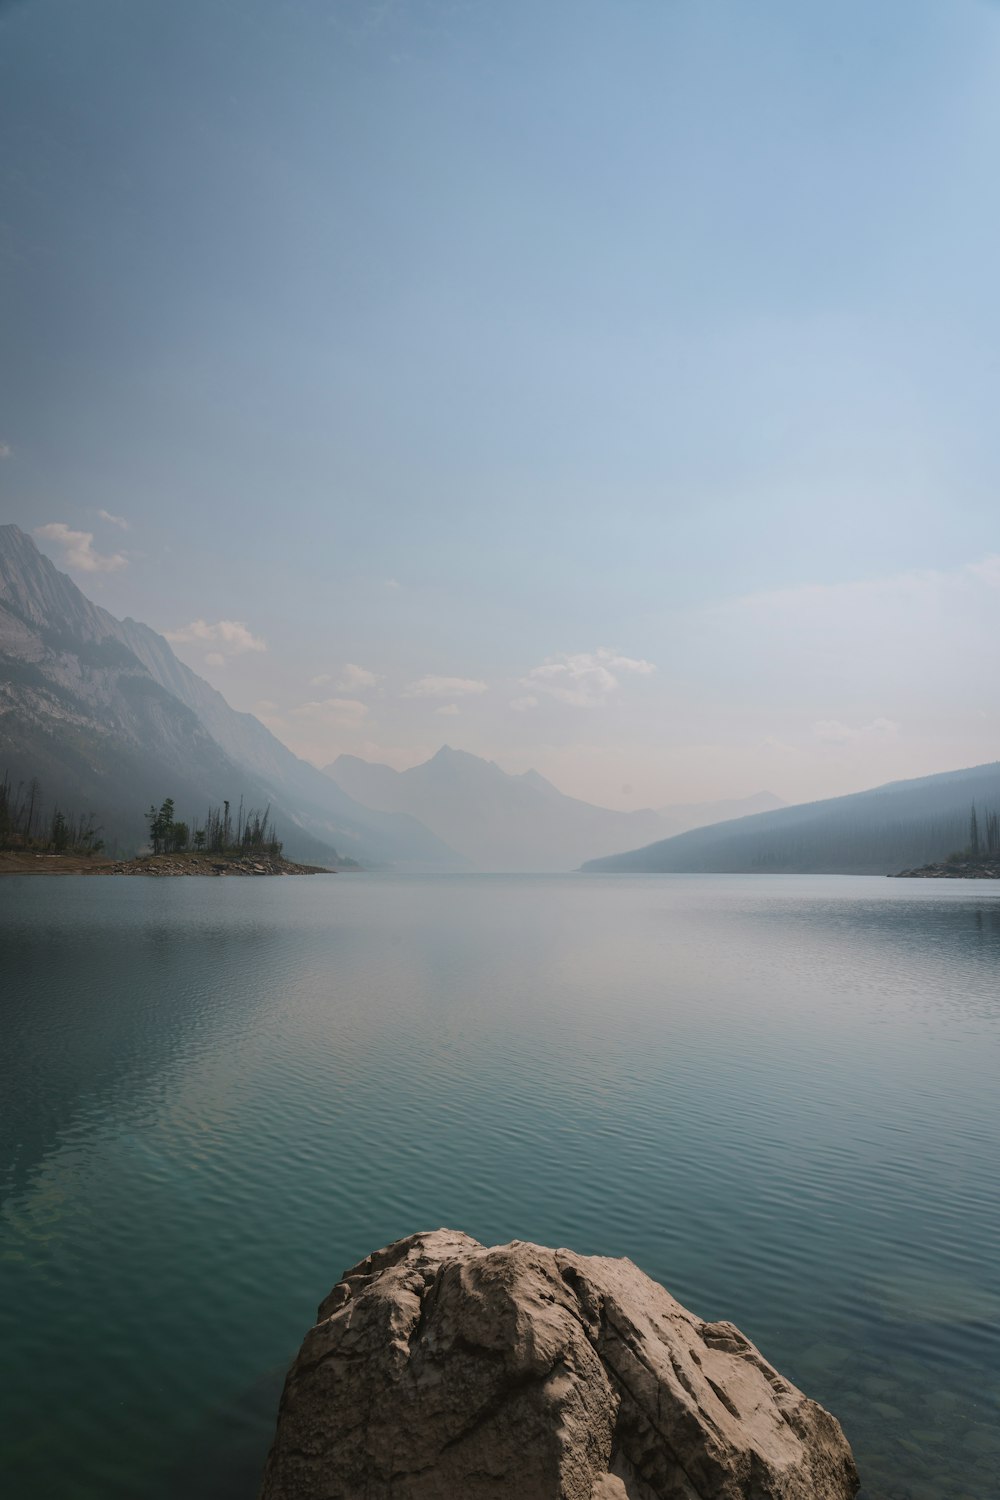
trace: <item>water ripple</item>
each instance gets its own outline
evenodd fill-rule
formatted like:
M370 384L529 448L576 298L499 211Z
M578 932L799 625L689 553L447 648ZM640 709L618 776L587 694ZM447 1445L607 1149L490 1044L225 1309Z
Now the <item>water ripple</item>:
M634 1259L703 1315L737 1320L778 1366L843 1417L871 1500L988 1500L999 1492L1000 1318L997 1069L1000 1051L1000 901L987 891L841 879L416 880L344 877L295 883L7 882L0 956L5 977L0 1178L0 1356L12 1373L0 1431L4 1496L84 1500L250 1497L269 1436L280 1372L337 1272L376 1245L417 1228L453 1223L484 1239L531 1238Z

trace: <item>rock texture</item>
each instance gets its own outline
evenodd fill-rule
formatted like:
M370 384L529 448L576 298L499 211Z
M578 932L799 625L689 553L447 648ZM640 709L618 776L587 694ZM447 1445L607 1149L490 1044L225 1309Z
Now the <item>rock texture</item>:
M441 1230L409 1237L378 1251L347 1272L322 1305L286 1382L260 1500L678 1500L851 1500L859 1485L853 1457L837 1421L780 1376L731 1323L703 1323L629 1261L587 1257L519 1242L489 1250L458 1231Z

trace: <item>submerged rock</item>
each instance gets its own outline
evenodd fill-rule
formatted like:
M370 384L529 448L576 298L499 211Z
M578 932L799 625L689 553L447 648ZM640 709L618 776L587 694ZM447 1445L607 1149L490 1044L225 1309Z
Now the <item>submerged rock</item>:
M781 1377L732 1323L703 1323L629 1261L590 1257L519 1242L489 1250L458 1231L416 1234L376 1252L349 1271L326 1299L288 1375L260 1500L675 1500L851 1500L859 1486L851 1451L836 1419Z

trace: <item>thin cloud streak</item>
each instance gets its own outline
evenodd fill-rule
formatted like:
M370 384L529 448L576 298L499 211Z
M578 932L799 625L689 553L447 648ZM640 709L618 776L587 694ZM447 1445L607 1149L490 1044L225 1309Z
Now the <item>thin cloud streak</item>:
M427 675L408 684L403 690L401 696L408 699L431 698L450 698L466 696L479 696L489 691L488 684L483 680L454 677Z

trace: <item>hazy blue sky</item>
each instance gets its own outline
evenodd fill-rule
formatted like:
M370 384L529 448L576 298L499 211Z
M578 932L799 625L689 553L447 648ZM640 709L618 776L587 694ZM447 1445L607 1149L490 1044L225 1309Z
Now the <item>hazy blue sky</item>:
M102 604L175 634L177 651L241 707L256 710L296 749L322 762L345 749L407 765L447 740L519 770L533 764L574 793L625 806L772 790L795 800L1000 756L999 664L1000 8L970 0L504 0L283 0L24 0L0 6L0 505Z

